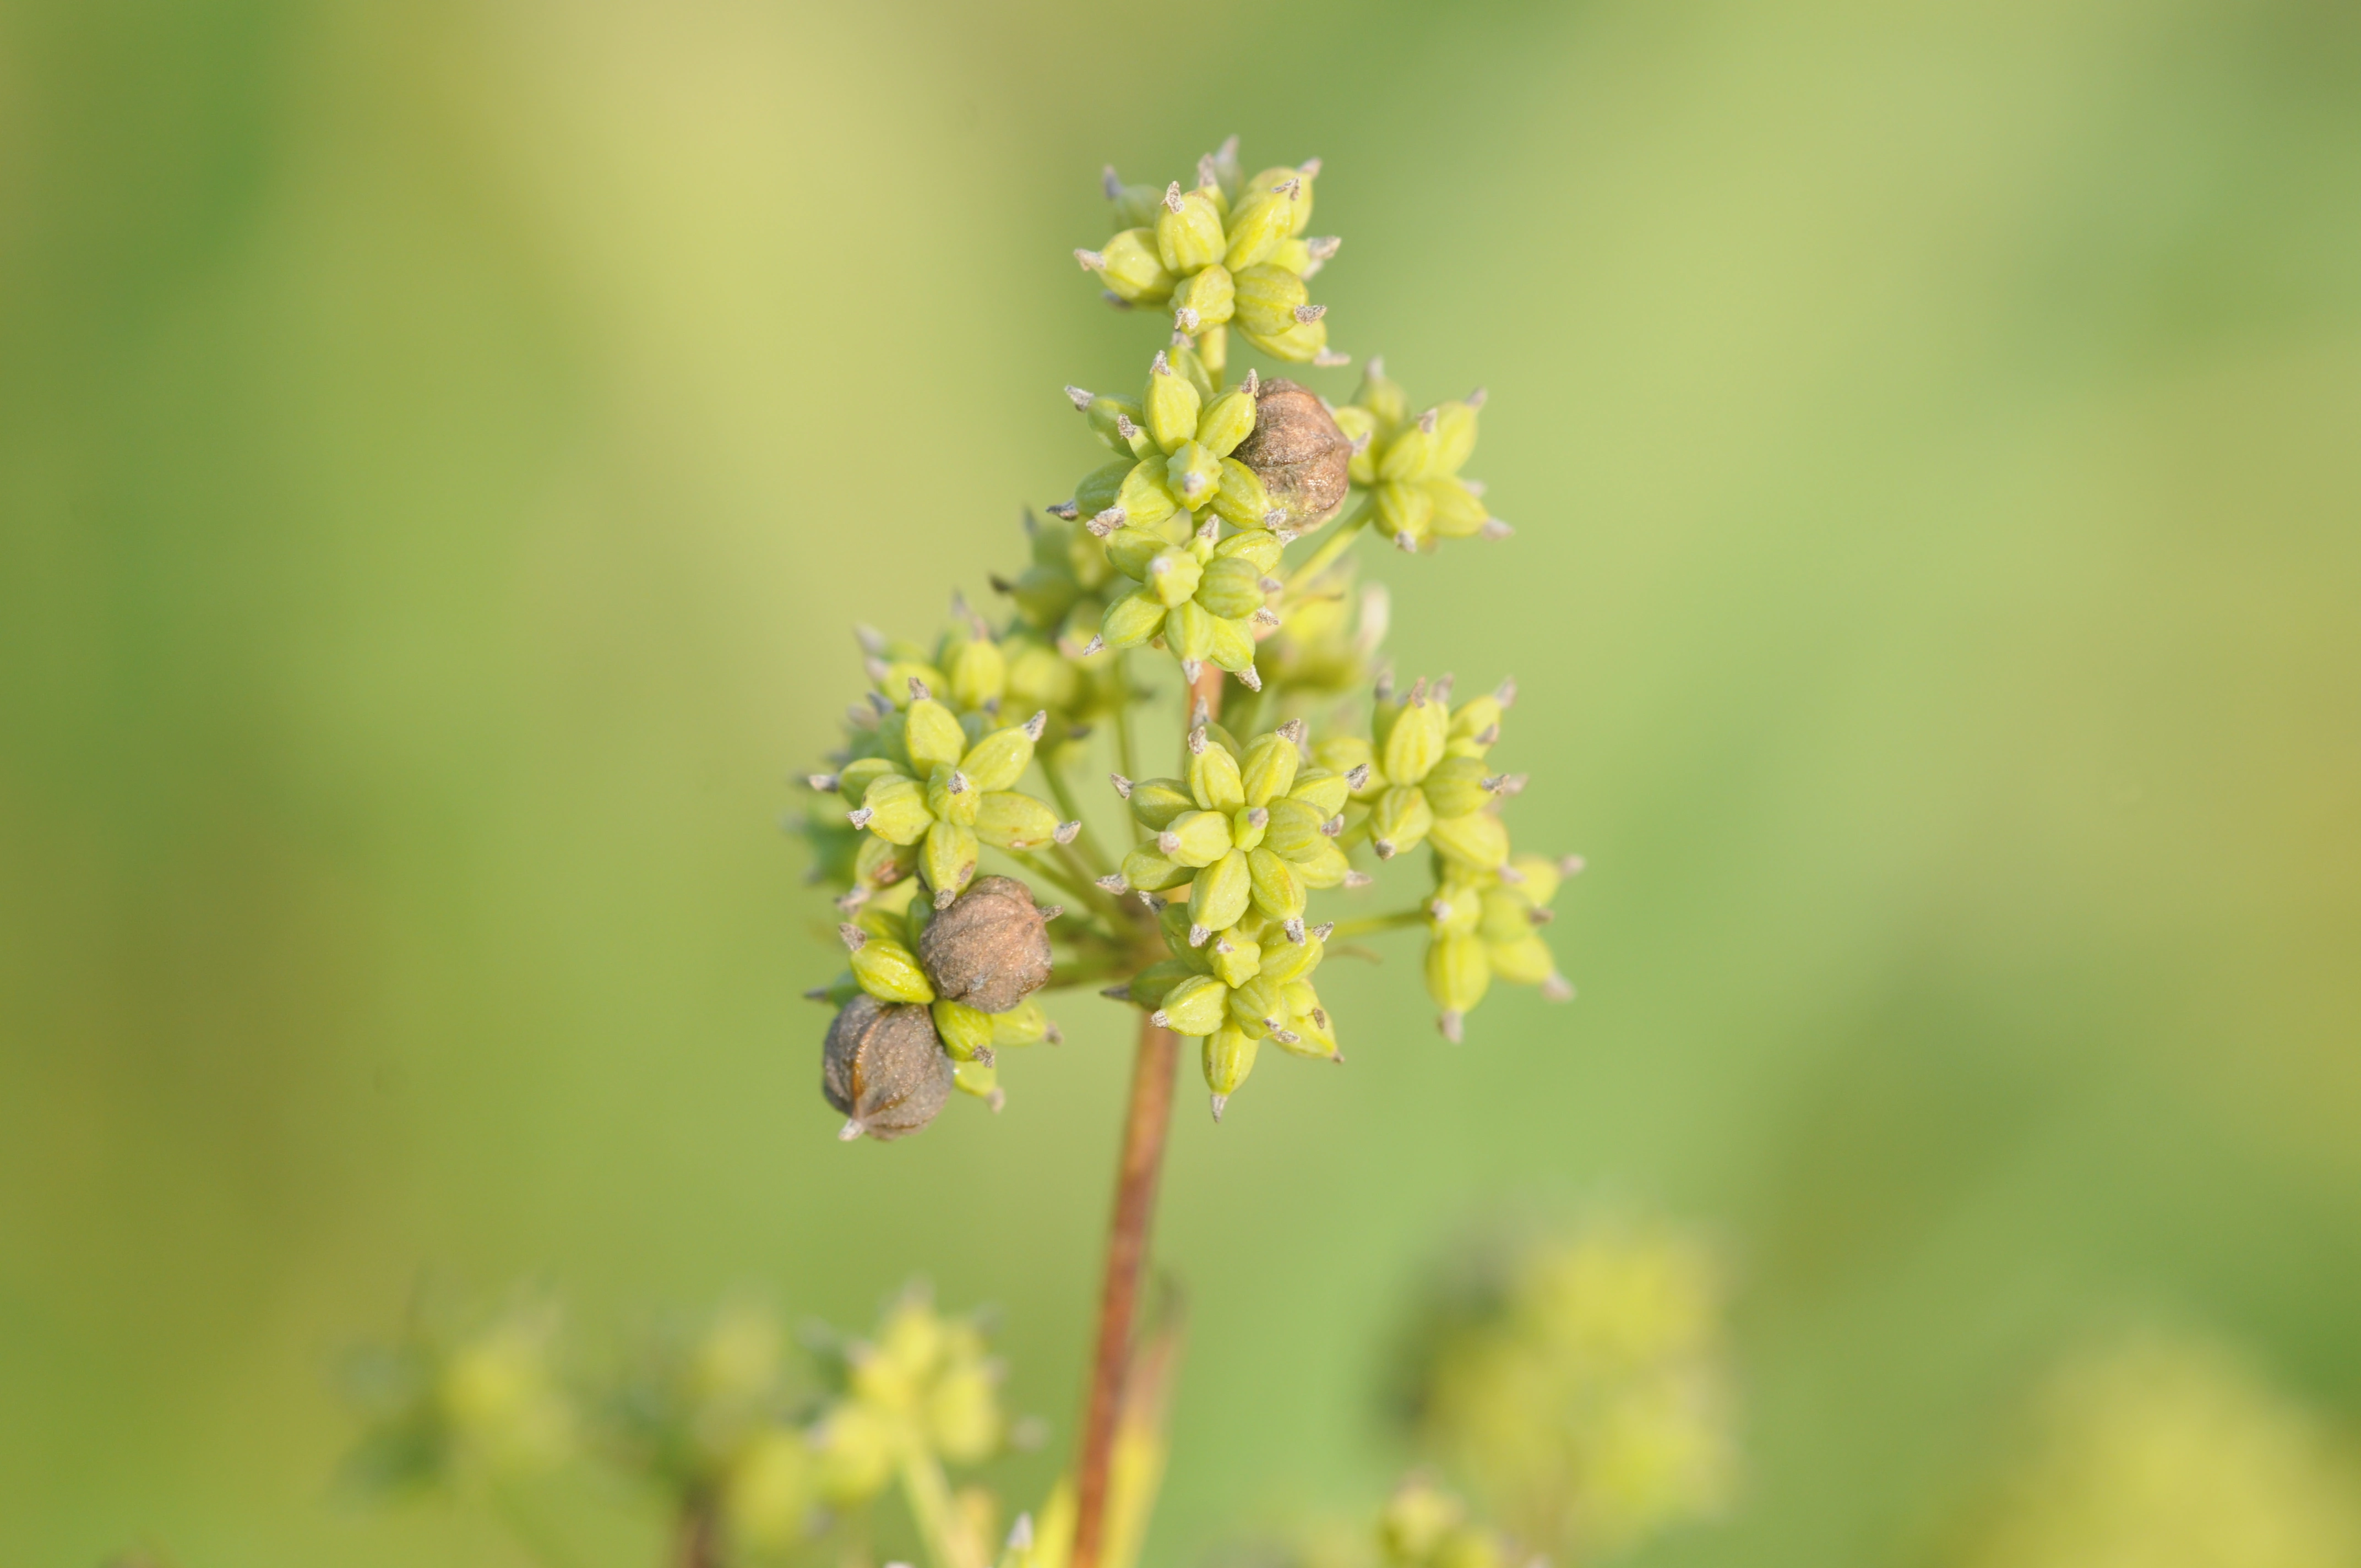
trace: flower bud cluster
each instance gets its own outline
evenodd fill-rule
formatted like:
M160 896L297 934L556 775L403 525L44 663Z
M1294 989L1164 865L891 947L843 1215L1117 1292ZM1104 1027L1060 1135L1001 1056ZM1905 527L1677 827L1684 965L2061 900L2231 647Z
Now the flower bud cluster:
M1366 496L1353 521L1367 521L1405 552L1433 551L1443 539L1506 537L1513 530L1488 511L1482 484L1461 477L1459 471L1473 452L1484 390L1413 413L1403 389L1384 375L1382 359L1372 358L1354 400L1334 411L1338 427L1353 444L1351 478Z
M1254 347L1290 362L1331 365L1346 361L1328 349L1324 306L1311 304L1305 281L1337 250L1339 239L1306 237L1319 159L1241 178L1235 137L1201 160L1194 188L1126 185L1109 167L1104 187L1122 228L1098 250L1077 249L1077 262L1102 280L1110 301L1119 305L1170 308L1176 334L1192 340L1216 370L1224 363L1227 332L1233 325Z
M1008 1445L1011 1429L998 1393L1005 1370L989 1353L988 1341L975 1320L940 1315L923 1290L912 1289L892 1305L871 1338L846 1345L841 1350L841 1395L816 1424L811 1439L817 1458L815 1490L819 1500L840 1508L864 1504L891 1485L910 1460L971 1464L991 1458Z
M1471 1519L1462 1499L1424 1476L1413 1476L1398 1486L1381 1511L1376 1534L1386 1568L1521 1568L1531 1560L1502 1535Z

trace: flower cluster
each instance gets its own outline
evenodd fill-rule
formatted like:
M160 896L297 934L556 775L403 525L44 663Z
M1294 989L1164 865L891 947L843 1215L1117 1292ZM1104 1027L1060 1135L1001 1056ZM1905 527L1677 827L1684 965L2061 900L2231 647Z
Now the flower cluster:
M1477 413L1487 400L1483 389L1413 414L1403 389L1385 376L1382 358L1371 358L1354 400L1334 412L1337 425L1352 444L1350 477L1366 494L1357 521L1367 521L1405 552L1433 551L1440 540L1472 537L1502 538L1513 530L1488 513L1481 483L1459 477L1477 440Z
M1170 306L1176 333L1193 340L1214 368L1224 364L1229 325L1261 351L1290 362L1334 366L1346 359L1327 350L1325 307L1310 303L1305 282L1340 247L1337 238L1306 238L1319 160L1240 178L1235 137L1200 162L1195 188L1124 185L1111 167L1105 173L1105 191L1124 227L1097 250L1077 249L1080 265L1101 277L1110 300L1123 306Z

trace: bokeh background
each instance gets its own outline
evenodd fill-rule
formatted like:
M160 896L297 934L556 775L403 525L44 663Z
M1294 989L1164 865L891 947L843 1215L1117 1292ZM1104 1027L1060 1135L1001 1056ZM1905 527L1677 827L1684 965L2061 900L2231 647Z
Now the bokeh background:
M2332 1425L2361 1414L2361 11L2338 0L1192 5L11 3L0 11L0 1559L79 1564L145 1541L183 1564L510 1563L513 1549L466 1510L361 1507L333 1484L351 1428L328 1376L343 1346L390 1332L421 1277L553 1285L592 1334L739 1290L852 1325L911 1274L1004 1310L1016 1402L1070 1434L1128 1052L1126 1013L1070 1000L1066 1047L1023 1059L1000 1119L962 1103L917 1142L840 1147L815 1086L820 1014L797 994L836 969L780 816L860 681L851 617L930 634L951 591L1021 561L1017 508L1061 498L1093 458L1059 386L1128 384L1156 331L1105 312L1067 251L1104 237L1100 162L1161 181L1234 129L1248 167L1319 153L1333 335L1432 399L1489 384L1477 472L1516 537L1371 566L1395 587L1400 665L1523 684L1506 758L1536 780L1511 812L1522 843L1589 856L1553 932L1581 1000L1496 994L1456 1050L1432 1034L1409 936L1378 966L1332 965L1349 1065L1268 1061L1219 1130L1184 1099L1160 1238L1196 1312L1158 1562L1191 1563L1245 1522L1367 1504L1400 1459L1379 1404L1390 1344L1436 1252L1473 1219L1613 1200L1705 1228L1732 1261L1749 1464L1738 1508L1650 1550L1649 1563L1902 1563L1925 1556L2027 1369L2109 1323L2167 1321L2226 1343ZM613 1561L653 1561L619 1501ZM1048 1453L1001 1472L1025 1496L1050 1473Z

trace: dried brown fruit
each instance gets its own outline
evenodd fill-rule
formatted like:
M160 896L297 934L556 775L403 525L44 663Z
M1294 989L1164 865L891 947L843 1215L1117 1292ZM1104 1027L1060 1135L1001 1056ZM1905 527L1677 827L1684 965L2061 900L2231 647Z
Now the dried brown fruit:
M855 996L834 1019L825 1039L822 1090L829 1104L849 1118L842 1137L868 1136L887 1142L922 1129L941 1110L954 1083L954 1067L942 1047L927 1006L915 1004L885 1004L864 993Z
M1259 477L1272 499L1288 513L1290 524L1300 532L1328 519L1346 498L1353 447L1323 401L1307 389L1281 378L1259 382L1255 429L1232 455Z
M939 995L992 1014L1005 1012L1048 981L1053 964L1046 924L1049 915L1036 907L1029 889L1021 882L999 875L977 879L958 900L933 918L919 941L919 958Z

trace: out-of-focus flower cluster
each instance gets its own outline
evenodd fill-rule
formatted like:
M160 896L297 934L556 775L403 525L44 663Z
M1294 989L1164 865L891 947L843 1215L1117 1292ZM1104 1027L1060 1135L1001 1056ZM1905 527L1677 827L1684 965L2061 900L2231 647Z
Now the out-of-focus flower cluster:
M1958 1531L1948 1557L1959 1568L2323 1568L2361 1563L2361 1472L2353 1451L2314 1413L2272 1387L2239 1358L2204 1341L2149 1332L2085 1353L2058 1368L2037 1392L2014 1442L2015 1455Z
M1420 1445L1481 1500L1488 1517L1532 1551L1562 1563L1583 1563L1614 1554L1680 1520L1716 1510L1729 1495L1735 1474L1734 1398L1723 1329L1721 1274L1708 1248L1665 1226L1598 1222L1569 1236L1529 1245L1477 1265L1437 1301L1414 1353L1408 1399Z

